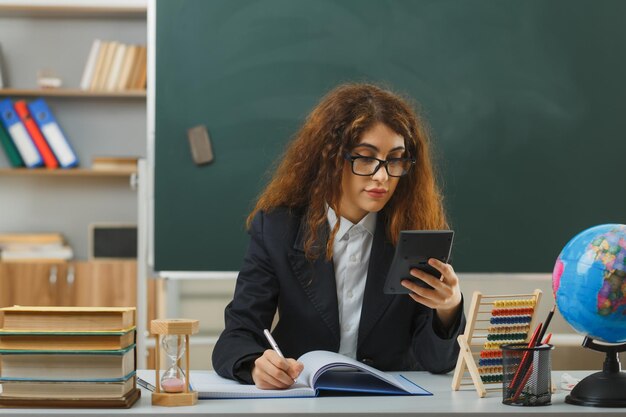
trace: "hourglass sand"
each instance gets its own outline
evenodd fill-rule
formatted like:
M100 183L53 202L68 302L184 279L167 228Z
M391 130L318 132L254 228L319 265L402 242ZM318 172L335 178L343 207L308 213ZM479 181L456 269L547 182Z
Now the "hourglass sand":
M184 391L185 383L183 379L184 375L178 363L186 349L185 348L183 336L170 334L162 337L161 341L162 347L168 359L169 364L168 368L161 377L160 382L162 390L169 393L178 393Z
M152 404L163 406L179 406L192 405L197 402L197 391L189 391L189 336L198 332L199 326L198 320L180 319L168 319L164 320L151 320L150 331L156 338L155 353L156 358L155 381L160 381L156 384L156 389L152 396ZM160 361L160 345L167 356L168 367L159 379L160 371L159 367ZM185 373L181 368L182 355L185 354Z

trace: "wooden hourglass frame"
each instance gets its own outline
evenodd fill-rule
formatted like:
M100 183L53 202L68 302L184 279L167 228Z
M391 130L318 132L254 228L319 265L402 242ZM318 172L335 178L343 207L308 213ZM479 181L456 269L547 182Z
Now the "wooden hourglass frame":
M157 319L150 322L150 333L155 336L156 343L155 346L155 390L152 394L152 405L165 406L187 406L196 404L198 399L198 395L197 391L189 391L189 362L190 352L189 339L190 335L198 333L199 329L199 321L187 319ZM184 387L182 392L164 392L161 386L160 363L160 339L170 335L174 335L178 337L184 337L185 368L183 382ZM180 369L182 357L177 358L176 366Z

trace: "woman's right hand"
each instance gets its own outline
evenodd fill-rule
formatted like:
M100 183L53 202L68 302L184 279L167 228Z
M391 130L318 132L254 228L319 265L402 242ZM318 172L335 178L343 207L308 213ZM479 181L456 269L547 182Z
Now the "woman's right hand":
M256 386L261 389L285 389L290 387L295 381L302 371L304 367L302 363L290 358L285 359L280 356L272 349L267 349L262 356L256 359L251 372L252 378Z

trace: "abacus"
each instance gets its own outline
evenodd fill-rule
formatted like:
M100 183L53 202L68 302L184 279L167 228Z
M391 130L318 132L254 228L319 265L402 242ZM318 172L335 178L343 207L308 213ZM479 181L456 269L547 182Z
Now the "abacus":
M536 320L536 312L542 294L542 290L536 289L532 294L484 295L478 291L474 292L464 333L457 338L460 347L460 351L452 382L452 389L458 391L463 386L473 385L480 398L486 397L487 391L502 390L503 370L501 345L505 344L527 342Z

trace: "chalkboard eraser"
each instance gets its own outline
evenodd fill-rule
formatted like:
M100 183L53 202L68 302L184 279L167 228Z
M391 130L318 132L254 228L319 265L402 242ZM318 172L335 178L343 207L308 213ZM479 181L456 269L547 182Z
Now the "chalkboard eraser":
M196 165L204 165L212 162L214 158L211 144L208 132L204 124L190 128L187 132L192 158Z

